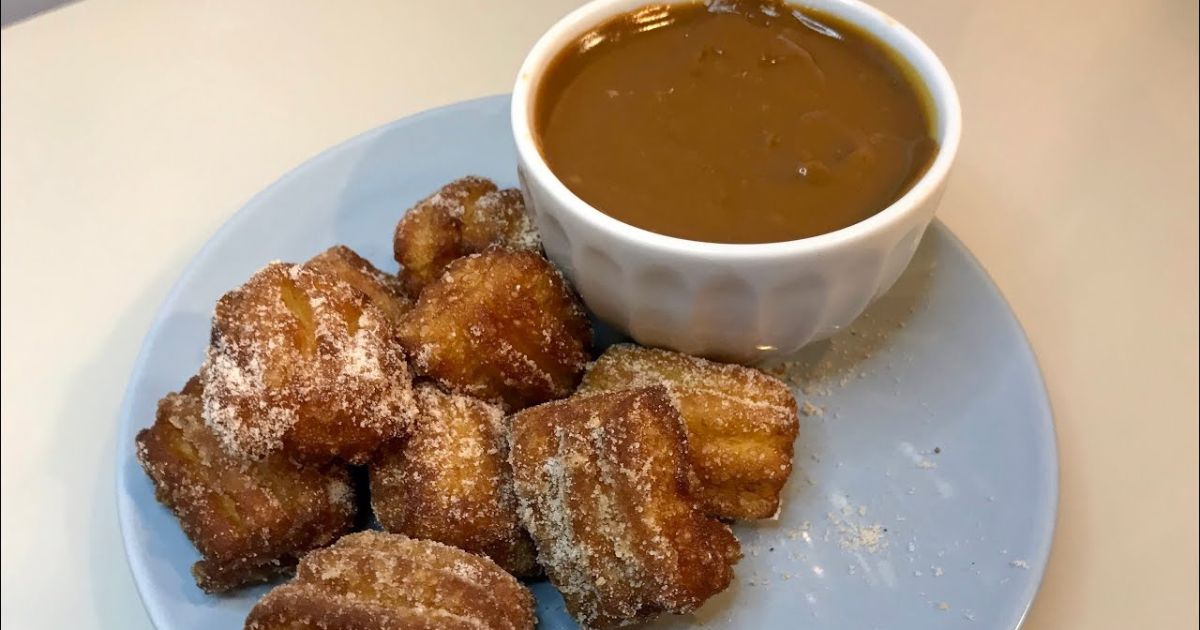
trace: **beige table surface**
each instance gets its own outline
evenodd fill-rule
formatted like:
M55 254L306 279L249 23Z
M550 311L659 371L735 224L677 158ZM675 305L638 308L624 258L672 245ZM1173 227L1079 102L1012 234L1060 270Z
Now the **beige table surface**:
M508 90L519 62L536 37L574 3L568 0L419 2L225 2L88 0L2 31L3 372L3 628L148 628L123 555L115 514L112 458L117 407L139 343L170 284L208 236L248 198L292 166L352 134L429 107ZM967 134L940 216L990 271L1024 324L1041 361L1055 409L1062 466L1059 525L1044 586L1026 625L1027 630L1197 627L1197 9L1195 1L880 0L880 6L909 25L941 54L961 90Z

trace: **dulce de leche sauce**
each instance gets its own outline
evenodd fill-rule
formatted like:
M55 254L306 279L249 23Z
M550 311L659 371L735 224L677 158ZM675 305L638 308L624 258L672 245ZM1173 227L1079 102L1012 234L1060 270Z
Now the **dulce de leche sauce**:
M691 240L724 243L760 243L793 240L838 230L878 213L902 195L928 167L937 148L925 102L894 55L867 34L835 18L775 1L721 1L704 4L656 5L611 18L555 56L536 90L534 127L541 152L556 176L584 201L616 219L653 232Z

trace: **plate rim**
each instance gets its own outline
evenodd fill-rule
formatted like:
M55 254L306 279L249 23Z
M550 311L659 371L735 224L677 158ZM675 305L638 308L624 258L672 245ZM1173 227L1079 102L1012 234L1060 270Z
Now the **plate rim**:
M939 228L943 236L980 272L987 283L1000 298L1005 308L1004 313L1024 342L1020 347L1025 352L1040 385L1037 389L1039 402L1047 421L1043 428L1047 434L1043 442L1053 471L1053 481L1048 494L1049 512L1048 534L1044 546L1038 555L1036 579L1031 581L1032 590L1017 621L1011 630L1019 630L1023 627L1043 585L1058 526L1061 476L1057 429L1052 401L1037 353L1025 328L1016 314L1008 298L987 269L956 234L946 224L935 217L930 227Z
M166 307L176 301L187 281L200 271L199 259L228 234L235 231L258 205L275 190L291 183L311 168L333 158L348 148L403 127L419 124L428 118L510 99L510 94L500 93L450 103L413 113L358 133L327 147L296 164L241 204L205 241L192 255L156 308L153 319L141 338L138 350L125 383L115 428L117 440L114 486L122 548L139 599L152 625L159 630L168 630L173 627L171 619L146 592L150 570L133 551L131 516L135 508L131 497L125 490L128 483L129 458L136 458L135 449L122 437L134 434L133 417L133 384L142 377L151 351L166 319ZM1037 400L1047 420L1042 426L1047 462L1053 469L1052 483L1048 491L1048 523L1038 524L1049 533L1037 557L1037 574L1013 630L1018 630L1024 625L1042 587L1058 526L1061 472L1055 416L1046 381L1035 349L1025 329L1004 293L991 275L959 237L942 222L935 219L931 229L937 229L964 258L977 269L1005 306L1005 315L1023 340L1022 349L1026 354L1039 384Z

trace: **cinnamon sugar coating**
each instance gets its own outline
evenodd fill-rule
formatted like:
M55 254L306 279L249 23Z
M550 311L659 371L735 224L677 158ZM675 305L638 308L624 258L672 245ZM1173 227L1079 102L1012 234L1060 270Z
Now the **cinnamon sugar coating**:
M674 352L620 343L609 348L587 371L580 387L581 393L660 385L667 387L686 424L694 490L707 513L724 518L745 519L769 518L777 513L780 505L780 492L791 473L793 446L799 427L795 399L786 384L758 370L738 365L719 363Z
M371 302L381 310L394 325L398 325L404 315L412 306L412 301L406 294L402 284L398 277L382 272L351 249L343 245L336 245L309 260L306 264L308 268L337 278L368 297Z
M592 330L580 302L556 269L537 252L495 249L461 258L450 264L443 276L424 290L401 330L401 341L411 357L415 374L429 377L452 390L506 406L509 411L570 395L575 388L587 362Z
M435 542L412 539L402 535L368 531L345 536L332 546L312 553L301 559L295 579L268 592L250 612L245 625L246 630L292 630L302 628L319 628L323 630L532 630L535 624L532 593L490 560Z
M138 459L154 484L157 498L177 516L185 533L204 557L192 568L197 584L207 592L220 592L267 580L290 571L302 553L329 543L351 528L355 514L353 494L346 468L336 465L303 467L277 453L255 463L227 454L201 416L200 380L193 378L181 392L169 394L159 402L155 422L136 437Z
M481 252L493 245L513 249L540 250L540 240L526 212L520 192L515 189L498 190L493 181L475 176L466 176L444 186L406 212L398 224L393 237L394 257L402 267L399 276L408 292L415 297L429 284L438 278L450 262L465 255Z
M382 527L388 531L440 542L487 556L513 575L531 575L537 573L534 546L518 519L510 469L507 459L507 427L502 409L497 406L462 395L445 392L427 382L416 387L418 414L411 434L406 438L393 441L379 450L369 466L372 507Z
M615 627L649 619L661 613L688 613L728 586L741 549L728 526L701 513L688 490L686 443L681 420L665 388L653 387L577 396L527 409L513 416L510 454L521 518L537 544L539 561L564 597L569 613L585 628Z
M337 269L327 254L303 265L273 262L252 276L245 284L222 297L216 305L210 345L202 371L205 417L231 453L258 459L278 450L313 462L341 459L351 463L364 463L379 444L406 431L413 412L410 374L392 315L373 301L370 294L354 287L370 278L364 273L347 282L345 269ZM373 290L389 292L382 283ZM399 301L385 308L400 309Z

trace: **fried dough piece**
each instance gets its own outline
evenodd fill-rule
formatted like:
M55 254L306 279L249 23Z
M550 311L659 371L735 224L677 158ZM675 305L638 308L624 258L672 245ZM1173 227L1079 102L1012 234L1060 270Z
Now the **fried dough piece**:
M301 467L278 453L256 463L238 459L223 451L217 438L203 420L199 380L193 377L181 392L169 394L159 402L154 425L137 433L137 457L155 486L157 499L177 516L185 533L204 557L191 570L198 585L207 592L220 592L271 579L291 570L299 556L313 548L328 544L353 526L355 507L349 475L343 466Z
M204 383L204 416L231 453L254 459L279 451L314 462L339 458L351 463L364 463L379 445L407 430L413 413L411 381L404 353L398 342L398 329L383 309L337 274L325 271L330 265L326 258L309 266L273 262L219 300L214 313L211 343L200 375Z
M461 217L463 205L472 203L484 194L495 190L495 184L482 178L466 177L448 184L407 211L398 223L393 238L394 259L401 265L399 276L409 294L417 297L425 286L437 279L449 263L467 253L461 241Z
M477 630L484 628L499 630L532 630L535 624L532 593L488 559L440 543L411 539L403 535L366 531L346 536L330 547L312 552L301 560L295 579L268 592L250 612L245 625L246 630L292 630L317 627L324 630Z
M686 424L693 480L692 487L703 507L710 514L725 518L748 519L767 518L776 514L780 504L780 491L791 473L793 446L798 430L798 420L795 400L786 384L755 369L737 365L718 363L679 353L619 343L609 348L585 373L579 392L607 391L660 384L668 388Z
M687 613L728 586L733 576L732 565L741 556L739 546L728 526L701 513L687 490L686 440L681 420L665 388L653 387L577 396L527 409L513 416L510 454L521 518L537 545L539 561L564 597L569 612L585 628L611 627L648 619L664 612Z
M485 194L478 199L475 204L466 206L462 218L462 243L469 253L481 252L494 245L516 250L540 251L541 246L540 237L526 209L521 191L515 188L508 188Z
M381 310L394 325L398 326L403 316L412 306L412 302L407 296L399 279L395 276L382 272L351 249L343 245L336 245L309 260L305 266L318 272L332 275L368 297L371 302Z
M372 508L383 529L417 538L433 540L487 556L513 575L533 575L537 570L533 544L517 518L511 471L507 459L507 427L502 409L497 406L463 395L447 393L429 382L416 387L418 414L411 434L406 438L392 441L378 451L369 467Z
M568 395L575 389L587 360L592 330L580 303L556 269L545 258L534 252L493 249L454 261L440 279L426 288L401 328L401 340L412 359L412 365L417 374L430 377L450 389L504 405L511 411Z
M541 241L526 211L520 191L513 189L498 190L492 181L476 176L467 176L449 183L411 208L398 223L393 239L394 257L402 266L399 276L410 295L416 296L429 284L438 278L450 262L464 255L481 252L494 245L512 249L539 250Z

